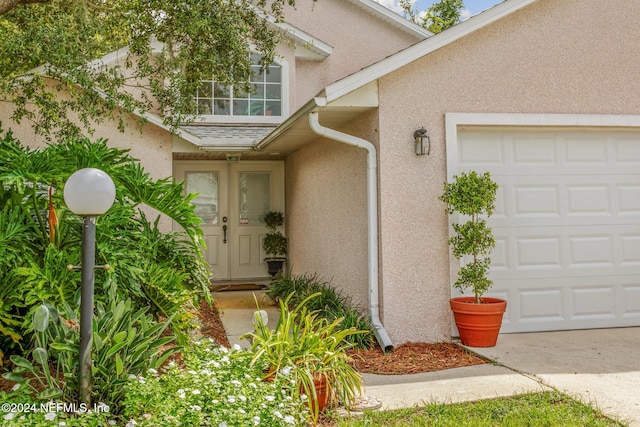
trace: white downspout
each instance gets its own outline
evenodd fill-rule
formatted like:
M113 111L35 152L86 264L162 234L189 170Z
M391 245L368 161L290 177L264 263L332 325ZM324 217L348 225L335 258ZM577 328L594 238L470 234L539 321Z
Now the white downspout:
M377 341L384 352L389 352L393 350L393 345L380 320L379 313L379 295L378 284L379 280L378 267L378 220L377 207L378 203L377 184L377 159L375 146L369 141L325 127L319 124L319 113L316 111L309 113L310 130L319 135L342 143L366 149L367 153L368 227L368 294L369 312Z

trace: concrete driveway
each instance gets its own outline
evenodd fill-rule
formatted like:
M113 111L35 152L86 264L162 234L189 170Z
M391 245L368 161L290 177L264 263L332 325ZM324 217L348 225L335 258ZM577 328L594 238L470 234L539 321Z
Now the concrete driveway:
M551 387L598 407L601 411L633 426L640 426L640 328L618 328L616 329L605 329L500 335L497 345L491 349L470 348L474 352L539 381L540 383Z

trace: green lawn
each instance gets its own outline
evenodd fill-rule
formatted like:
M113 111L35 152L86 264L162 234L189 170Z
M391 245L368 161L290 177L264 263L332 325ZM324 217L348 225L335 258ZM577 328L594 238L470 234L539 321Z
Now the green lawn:
M601 412L557 392L544 392L475 402L448 405L440 404L428 404L422 407L392 411L379 411L367 412L364 416L347 419L333 418L336 427L383 426L447 426L456 427L467 426L471 427L496 426L524 427L565 426L585 427L590 426L622 426L627 425L605 417Z

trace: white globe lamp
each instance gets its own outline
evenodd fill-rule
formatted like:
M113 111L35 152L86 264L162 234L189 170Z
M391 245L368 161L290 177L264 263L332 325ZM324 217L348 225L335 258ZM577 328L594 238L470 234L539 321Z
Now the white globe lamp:
M99 169L93 168L85 168L77 171L70 176L65 185L64 190L64 199L67 206L72 212L80 216L97 216L105 213L112 205L115 199L116 192L114 183L110 176L105 172Z

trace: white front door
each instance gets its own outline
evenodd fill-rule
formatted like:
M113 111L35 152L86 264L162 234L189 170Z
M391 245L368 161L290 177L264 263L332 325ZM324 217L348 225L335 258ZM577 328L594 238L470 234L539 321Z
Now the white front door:
M268 277L266 264L263 260L265 256L261 243L263 237L267 230L261 218L269 210L284 211L284 196L283 163L278 161L264 161L229 163L222 161L176 161L174 165L174 175L177 181L184 181L185 192L199 194L192 202L196 207L196 213L201 219L206 244L205 257L209 264L213 278L218 280L260 278Z

